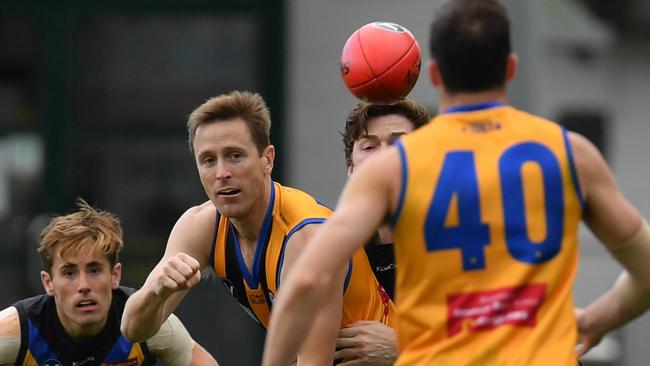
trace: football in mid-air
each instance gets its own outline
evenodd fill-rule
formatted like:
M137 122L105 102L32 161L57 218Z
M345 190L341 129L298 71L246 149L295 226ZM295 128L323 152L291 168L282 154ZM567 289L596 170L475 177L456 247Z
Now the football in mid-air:
M340 61L340 67L343 81L352 94L363 101L375 103L388 103L405 98L413 88L418 78L421 65L420 48L415 38L411 32L401 25L389 22L374 22L365 25L355 31L349 36L343 48Z

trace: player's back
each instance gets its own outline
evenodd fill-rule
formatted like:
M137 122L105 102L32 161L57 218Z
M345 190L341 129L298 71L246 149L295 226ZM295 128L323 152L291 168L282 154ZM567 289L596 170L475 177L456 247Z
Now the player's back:
M576 365L573 348L577 337L573 312L572 286L577 264L577 231L582 212L581 201L566 133L559 125L503 105L487 104L470 110L457 110L439 116L427 126L403 138L397 145L403 160L403 189L395 224L398 328L401 352L399 365Z

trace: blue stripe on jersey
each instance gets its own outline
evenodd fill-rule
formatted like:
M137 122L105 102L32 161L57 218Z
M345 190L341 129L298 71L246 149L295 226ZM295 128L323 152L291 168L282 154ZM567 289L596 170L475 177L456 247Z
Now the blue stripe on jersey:
M402 207L404 203L408 174L408 169L407 165L406 154L404 146L401 140L397 140L394 145L398 149L400 157L401 165L401 184L399 196L396 210L391 220L390 224L393 229L401 213Z
M121 335L116 342L111 350L105 358L103 363L114 363L120 361L125 361L127 360L133 346L133 344L126 339Z
M586 203L581 191L578 177L574 159L571 145L569 141L568 134L568 130L562 126L563 136L568 158L571 175L575 186L576 193L579 199L583 211Z
M48 344L42 337L39 331L36 327L31 320L28 320L29 330L29 344L28 348L32 355L38 363L40 365L44 365L46 361L51 360L58 360L57 355L53 352Z
M216 244L220 219L221 215L219 211L215 208L216 215L215 216L215 226L213 236L213 238L211 242L211 249L209 257L209 262L208 262L210 266L214 270L216 270L214 263L215 257L215 251L217 246Z
M309 218L302 221L291 230L285 237L282 244L278 265L276 273L276 289L280 289L280 280L281 270L282 270L286 244L292 235L303 227L310 224L319 224L324 222L327 220L324 218Z
M316 200L316 201L318 204L331 210L334 211L334 209L329 206L321 201L317 199Z
M344 289L343 293L345 294L346 291L350 282L353 268L353 260L352 257L349 261L348 271L344 282Z
M232 230L235 243L235 251L240 268L245 280L251 289L257 289L259 282L259 265L264 246L271 226L275 194L275 188L274 183L271 179L271 191L269 203L258 239L256 246L253 267L253 273L251 274L245 263L238 240L238 236L235 228L231 221L230 226L230 230Z
M499 101L491 101L477 104L463 105L455 106L447 109L440 114L443 114L462 112L468 112L486 109L503 106L506 104Z

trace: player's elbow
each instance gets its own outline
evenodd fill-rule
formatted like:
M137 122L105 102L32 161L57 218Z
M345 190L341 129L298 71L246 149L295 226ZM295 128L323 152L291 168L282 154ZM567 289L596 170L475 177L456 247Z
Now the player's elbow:
M137 332L135 331L134 327L130 327L128 321L123 318L120 327L121 332L125 338L129 341L134 343L139 342L141 341L138 336Z
M135 320L125 312L122 319L120 326L121 333L123 334L126 339L133 343L143 342L150 338L154 334L150 334L145 327L139 326Z
M323 296L327 293L327 289L329 289L333 286L335 277L333 274L318 273L315 271L310 271L297 274L295 281L295 288L299 298L312 297L317 299L321 296Z

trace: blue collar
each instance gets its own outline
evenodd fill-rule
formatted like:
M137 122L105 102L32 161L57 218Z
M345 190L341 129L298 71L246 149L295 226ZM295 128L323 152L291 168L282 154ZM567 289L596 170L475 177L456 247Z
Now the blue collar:
M454 113L459 112L468 112L498 107L506 105L505 103L498 101L491 101L477 104L465 105L461 105L449 108L442 112L442 114Z
M259 268L261 259L261 255L267 242L267 237L270 233L273 214L275 195L275 188L273 180L271 180L271 184L270 199L256 245L252 269L252 273L248 269L245 263L238 240L238 234L234 225L230 221L230 230L232 230L235 243L235 251L240 268L246 282L251 289L255 289L258 287L260 274L259 273Z

